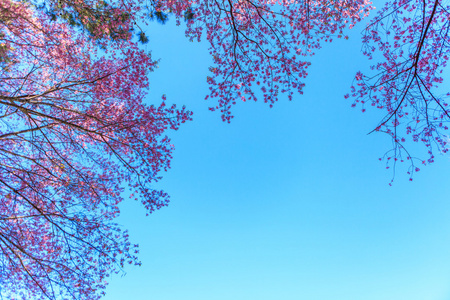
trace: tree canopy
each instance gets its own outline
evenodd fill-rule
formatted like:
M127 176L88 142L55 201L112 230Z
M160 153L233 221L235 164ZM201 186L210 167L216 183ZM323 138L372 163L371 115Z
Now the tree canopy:
M150 213L168 203L167 193L153 189L152 184L160 179L160 171L170 168L172 146L166 132L191 119L191 112L166 105L164 99L159 104L145 105L144 100L148 86L148 73L154 70L156 62L138 45L149 41L141 26L151 20L166 22L169 16L186 25L186 37L198 41L205 35L214 62L207 80L210 86L209 98L215 103L210 109L220 111L223 120L229 122L233 119L232 107L237 101L262 100L271 106L285 93L290 100L295 92L302 93L310 57L325 42L346 37L344 29L353 27L373 9L368 1L358 0L315 1L247 0L151 1L144 4L134 0L110 1L28 1L0 0L0 156L0 277L3 295L12 299L95 299L101 296L109 273L120 272L124 263L139 264L136 247L129 243L128 236L114 221L119 212L117 205L124 200L121 193L127 184ZM448 93L441 95L436 93L448 58L450 7L445 1L389 1L368 25L363 36L363 52L371 59L375 51L382 54L369 72L358 72L348 97L354 97L354 106L377 107L387 114L373 131L387 133L394 140L393 149L386 154L387 162L411 161L410 173L417 170L417 161L404 147L406 139L423 142L429 150L429 158L419 163L433 162L435 151L448 152Z

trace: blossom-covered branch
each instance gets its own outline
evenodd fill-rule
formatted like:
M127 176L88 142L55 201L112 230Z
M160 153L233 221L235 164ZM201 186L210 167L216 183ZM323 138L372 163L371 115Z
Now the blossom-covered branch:
M428 1L400 1L387 2L364 32L364 52L371 60L378 49L382 54L382 59L372 66L373 75L363 75L360 71L356 77L356 86L352 88L352 95L355 99L355 104L362 104L364 111L366 105L370 105L386 111L386 115L374 130L386 133L392 137L394 144L393 149L387 153L387 160L395 163L400 160L407 160L411 162L410 174L419 170L413 159L404 146L407 136L411 136L413 141L424 143L428 150L429 158L420 162L424 164L434 162L435 149L446 154L448 150L448 136L446 132L450 119L450 111L448 107L449 91L442 92L439 88L443 80L442 74L447 64L450 38L448 34L450 27L450 7L448 2L440 0Z

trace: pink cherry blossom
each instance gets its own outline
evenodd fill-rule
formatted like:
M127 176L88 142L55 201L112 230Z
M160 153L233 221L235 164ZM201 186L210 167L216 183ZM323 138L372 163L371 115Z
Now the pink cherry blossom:
M443 81L442 73L447 64L448 58L450 5L441 0L425 1L408 1L400 0L387 2L374 19L366 28L363 37L364 54L371 58L376 51L381 52L383 58L372 66L373 74L367 75L357 74L355 79L357 88L352 90L352 95L355 99L355 103L369 102L374 106L385 111L385 116L376 127L375 131L383 132L392 137L394 144L393 149L386 153L386 157L402 158L406 156L411 164L409 174L419 170L413 164L421 161L413 157L407 150L405 143L405 135L410 136L409 140L423 143L428 149L428 163L433 162L436 150L443 153L448 152L448 124L450 116L447 101L450 94L440 91L440 85Z

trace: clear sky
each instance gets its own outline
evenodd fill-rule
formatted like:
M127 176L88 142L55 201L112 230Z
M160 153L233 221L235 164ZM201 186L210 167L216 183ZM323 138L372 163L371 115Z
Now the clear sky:
M162 94L166 94L169 102L185 105L194 112L194 121L184 124L178 132L169 132L176 147L171 169L155 187L163 189L171 195L171 205L147 217L143 208L136 202L124 202L119 222L129 230L132 242L139 243L142 267L128 267L126 276L112 278L104 300L280 300L450 300L450 156L438 156L435 163L422 169L410 183L403 166L398 168L393 187L388 186L393 173L377 160L392 146L389 138L380 134L367 135L382 117L382 112L370 109L363 114L359 108L350 108L351 100L343 97L348 91L356 71L367 70L369 61L360 53L360 27L349 32L350 41L340 40L325 45L312 60L304 96L297 95L291 103L284 97L271 109L263 103L240 103L234 108L235 118L231 124L222 123L219 113L209 112L207 108L216 103L203 100L208 91L206 78L211 61L207 51L207 43L189 42L184 36L184 26L176 27L173 20L166 25L151 24L148 31L150 41L147 46L155 58L161 58L160 66L151 76L151 89L147 103L159 102ZM420 154L424 149L413 146L410 150Z

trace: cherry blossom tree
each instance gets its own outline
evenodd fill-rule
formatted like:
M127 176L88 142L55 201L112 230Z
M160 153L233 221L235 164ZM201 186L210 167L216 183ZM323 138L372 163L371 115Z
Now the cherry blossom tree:
M362 105L363 112L368 105L384 110L387 114L373 131L387 133L393 139L393 148L384 155L388 163L387 168L396 165L397 161L409 160L411 165L408 172L412 176L413 172L419 171L417 164L433 163L436 151L447 154L449 140L447 131L450 118L448 104L449 94L447 89L442 92L443 73L449 59L450 41L450 2L441 0L425 1L401 1L387 2L365 29L363 37L363 52L371 59L375 58L376 62L371 68L373 72L368 76L359 71L355 78L356 84L352 88L351 95L355 100L353 106ZM423 143L428 149L429 158L425 160L416 158L410 154L405 146L408 140Z
M159 172L170 167L172 145L165 135L166 129L177 129L180 124L191 118L188 111L166 106L164 102L157 105L143 105L143 100L148 84L147 73L153 70L155 62L130 39L124 22L112 23L90 32L97 39L62 22L53 21L45 14L22 2L0 0L1 51L0 70L0 277L1 295L9 299L96 299L100 297L108 276L113 272L120 272L124 264L140 264L136 257L137 249L128 240L128 235L113 221L119 212L118 204L123 200L121 193L127 184L149 213L168 204L168 196L162 191L154 190L151 185L160 178ZM117 26L116 34L102 35L96 31L108 32L108 26Z
M279 99L280 93L286 93L290 101L295 90L301 94L304 86L303 79L308 75L307 69L310 64L307 57L315 54L316 49L321 48L321 42L330 42L335 38L345 38L343 30L347 27L352 27L372 10L369 1L360 0L338 1L232 1L202 2L194 12L196 17L188 26L187 34L191 39L200 37L202 27L206 30L207 38L211 45L210 51L215 64L210 70L213 75L207 79L210 85L210 97L218 99L218 104L210 110L220 110L223 120L230 121L233 117L230 111L231 107L238 100L257 100L256 89L262 96L263 100L271 106Z

